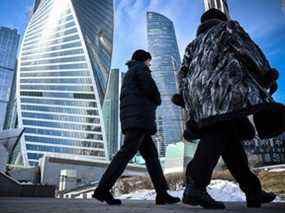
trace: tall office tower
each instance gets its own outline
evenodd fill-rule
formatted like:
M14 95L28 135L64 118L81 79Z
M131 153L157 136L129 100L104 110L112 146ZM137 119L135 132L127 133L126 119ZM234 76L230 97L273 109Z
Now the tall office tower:
M157 116L157 122L158 130L157 137L160 141L160 145L159 149L162 157L165 156L165 147L169 144L181 141L182 137L182 113L180 108L176 106L171 102L171 98L177 91L177 86L176 73L179 69L181 62L173 22L166 17L160 14L153 12L147 12L147 31L148 47L153 59L152 62L152 75L157 84L161 94L162 102L161 106L158 109Z
M281 3L281 8L285 14L285 0L282 0Z
M4 125L3 129L10 129L17 128L17 116L16 99L16 73L15 71L14 77L12 81L12 85L11 89L10 96L7 107L6 117L5 118ZM17 70L17 66L16 64L15 70Z
M39 5L42 0L35 0L34 4L33 13L38 9Z
M25 127L25 132L21 142L21 149L24 165L36 165L40 157L46 153L65 153L100 159L107 159L107 151L105 134L102 111L102 105L107 85L107 79L111 63L113 40L113 21L114 17L113 0L40 0L26 30L21 48L17 76L17 106L19 127Z
M7 108L9 103L14 77L15 77L16 61L18 47L20 36L15 29L11 29L4 27L0 27L0 131L4 128L4 124L6 116Z
M215 8L221 10L223 12L230 18L229 8L228 5L227 0L204 0L205 8L206 11L212 8Z
M120 72L119 69L112 69L109 76L107 90L104 101L103 108L103 115L104 119L106 136L108 152L109 156L109 160L111 160L118 150L120 149L121 145L122 135L120 123L119 110L119 106L121 86L122 83L123 73Z

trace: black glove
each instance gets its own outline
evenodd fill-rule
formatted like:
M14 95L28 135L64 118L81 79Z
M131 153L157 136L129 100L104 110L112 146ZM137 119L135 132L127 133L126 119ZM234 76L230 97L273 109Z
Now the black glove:
M272 95L278 90L278 85L276 81L271 85L270 90L269 92L271 96Z
M173 95L171 100L174 104L183 108L185 108L185 103L183 98L182 95L178 94L174 94L176 95Z
M275 82L277 81L279 77L279 73L278 70L274 69L270 69L272 70L267 71L265 75L262 78L262 85L267 89L271 89L271 87L275 87L276 89L276 85L274 84L278 84Z

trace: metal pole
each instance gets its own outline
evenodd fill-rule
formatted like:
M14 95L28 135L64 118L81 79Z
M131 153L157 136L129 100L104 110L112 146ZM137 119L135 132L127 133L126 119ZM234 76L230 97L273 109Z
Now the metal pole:
M205 7L205 11L208 11L210 9L215 8L220 10L228 16L229 19L230 17L229 9L228 5L227 0L204 0Z

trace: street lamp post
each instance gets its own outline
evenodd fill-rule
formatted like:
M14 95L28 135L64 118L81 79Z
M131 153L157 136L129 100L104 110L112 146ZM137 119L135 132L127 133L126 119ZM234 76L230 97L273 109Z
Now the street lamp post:
M227 2L227 0L204 0L205 8L206 11L212 8L215 8L220 10L228 16L229 19L230 17L229 8Z

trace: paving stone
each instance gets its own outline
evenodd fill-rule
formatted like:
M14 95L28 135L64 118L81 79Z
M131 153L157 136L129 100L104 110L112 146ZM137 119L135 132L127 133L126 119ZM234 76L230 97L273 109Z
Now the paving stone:
M165 205L159 206L155 205L153 201L143 201L123 200L123 205L119 206L109 206L91 199L87 200L71 199L60 199L38 198L0 198L0 213L108 213L145 213L149 212L154 213L184 213L212 212L198 207L191 207L182 203L173 205ZM259 209L249 209L245 207L245 203L231 202L233 203L226 203L227 209L223 210L215 210L214 212L217 213L223 212L228 213L234 213L238 212L247 213L285 213L285 203L278 203L268 204Z

